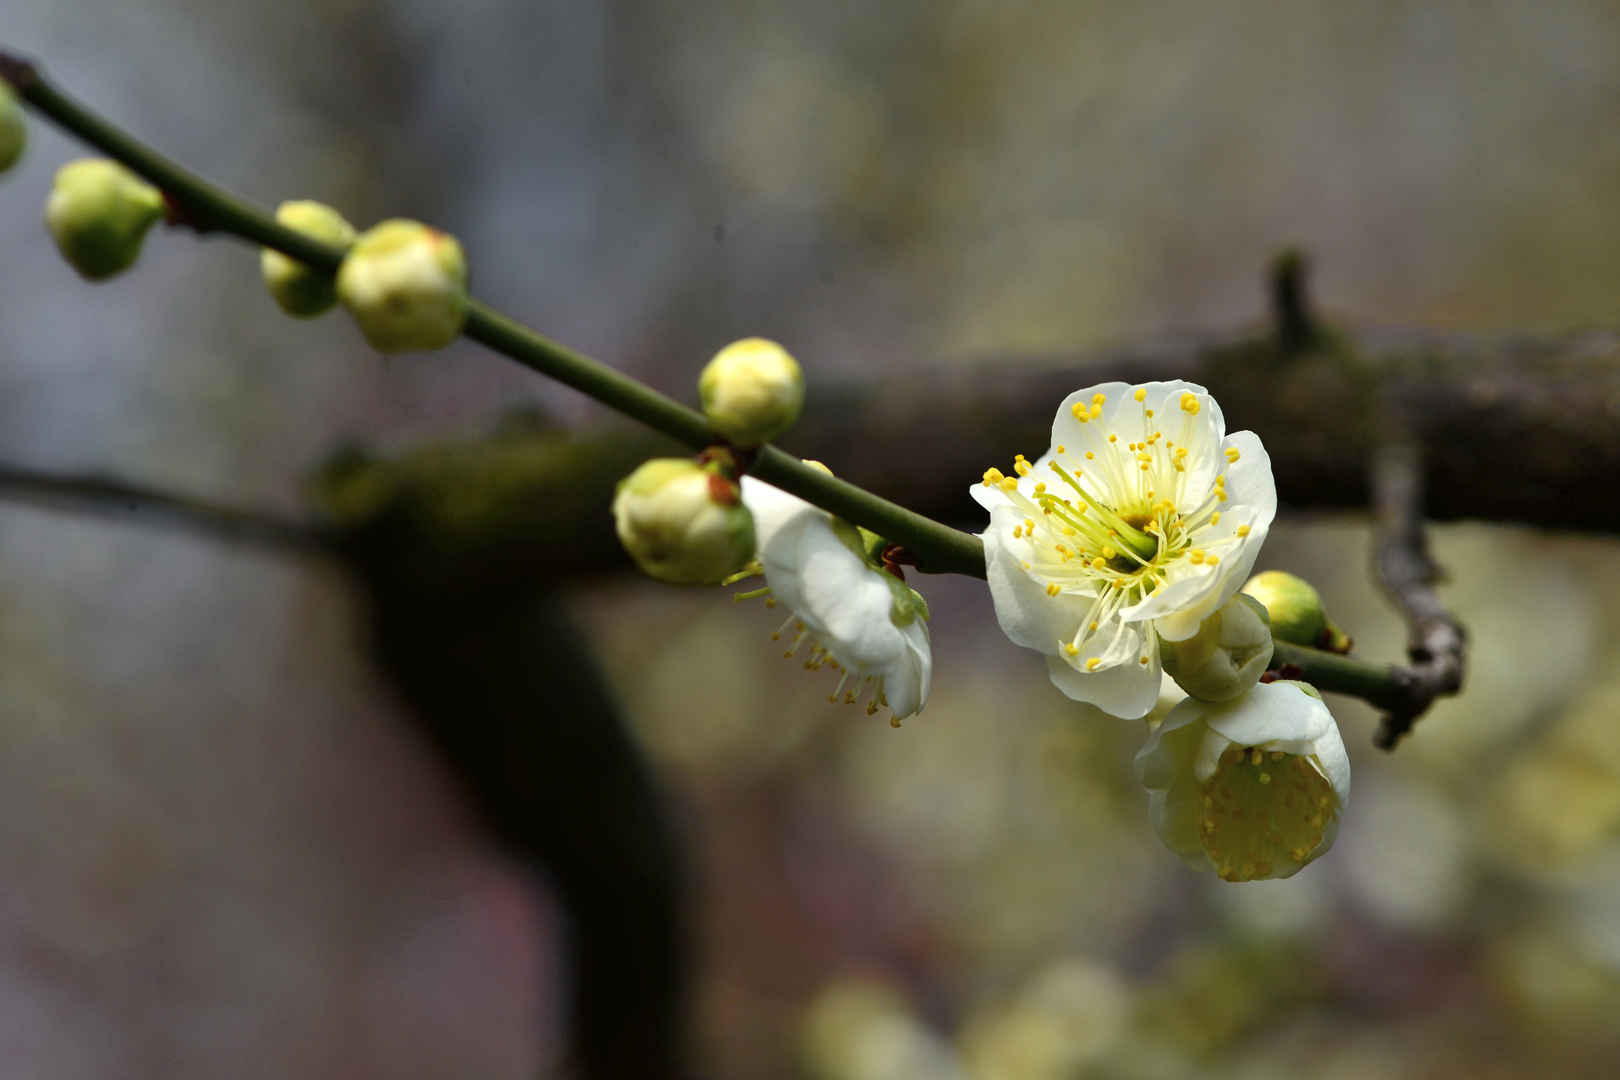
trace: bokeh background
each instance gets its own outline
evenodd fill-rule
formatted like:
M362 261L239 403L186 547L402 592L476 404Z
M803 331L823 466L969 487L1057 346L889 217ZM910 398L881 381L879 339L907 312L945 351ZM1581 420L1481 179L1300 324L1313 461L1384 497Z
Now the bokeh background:
M817 382L1061 356L1101 344L1232 328L1261 318L1263 263L1284 243L1307 248L1323 306L1361 321L1475 329L1620 325L1620 9L1603 2L1092 2L671 0L0 0L0 41L40 58L65 86L187 163L263 203L318 197L359 222L417 216L463 238L480 295L550 334L689 401L700 364L726 341L756 333L783 341ZM1070 704L999 632L981 583L926 579L937 662L931 705L901 729L825 703L826 688L770 646L770 612L626 577L580 581L570 599L677 811L695 885L694 1034L699 1075L730 1080L1608 1076L1620 1034L1620 546L1546 531L1464 524L1434 530L1450 602L1475 636L1468 692L1436 709L1394 756L1372 751L1370 711L1334 700L1355 767L1354 797L1336 848L1291 881L1233 886L1189 873L1154 841L1130 764L1144 730ZM497 851L366 655L358 589L328 564L151 527L132 515L87 516L0 505L0 1069L9 1077L532 1078L557 1067L567 999L563 920L544 879ZM348 442L390 451L487 428L514 406L586 424L592 405L476 348L383 359L339 316L295 324L262 294L254 254L236 243L155 232L135 272L91 288L57 259L39 221L52 170L81 151L37 124L28 160L0 183L0 459L52 469L100 472L295 518L309 471ZM1400 659L1403 631L1367 581L1368 523L1284 513L1262 560L1314 580L1364 656Z

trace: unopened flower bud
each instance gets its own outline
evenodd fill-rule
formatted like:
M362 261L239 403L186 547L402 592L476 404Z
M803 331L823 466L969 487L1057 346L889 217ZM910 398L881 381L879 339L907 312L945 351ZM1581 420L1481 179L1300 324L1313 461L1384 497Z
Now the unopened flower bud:
M1297 645L1347 653L1351 646L1350 639L1328 620L1319 592L1302 578L1282 571L1268 571L1251 578L1244 586L1242 592L1252 596L1265 606L1270 616L1273 639Z
M17 99L16 93L10 83L0 78L0 173L8 170L20 157L26 145L27 129L23 111Z
M716 584L739 572L755 554L753 517L741 501L738 484L687 459L664 458L647 461L619 483L613 505L618 538L643 571L654 578L674 584Z
M278 304L287 314L301 318L312 318L323 313L336 303L336 289L332 279L277 251L267 248L261 252L261 270L266 286ZM337 246L347 246L354 240L357 230L333 208L314 201L288 201L282 203L275 214L278 223L318 240Z
M785 431L798 418L804 399L803 377L798 363L779 344L759 337L740 340L721 350L704 369L698 382L703 408L715 430L739 447L750 448L764 443Z
M396 219L385 221L361 234L350 249L335 279L338 296L354 317L366 339L374 348L386 353L436 350L449 344L460 334L468 309L467 270L462 247L454 237L416 222Z
M161 193L118 162L106 159L78 159L59 168L45 210L46 224L64 257L85 278L93 281L108 278L131 266L137 260L146 231L163 215L164 205Z
M1265 608L1255 600L1240 593L1203 621L1195 635L1183 641L1160 640L1160 657L1165 671L1190 695L1205 701L1225 701L1236 697L1255 685L1271 659L1273 646Z

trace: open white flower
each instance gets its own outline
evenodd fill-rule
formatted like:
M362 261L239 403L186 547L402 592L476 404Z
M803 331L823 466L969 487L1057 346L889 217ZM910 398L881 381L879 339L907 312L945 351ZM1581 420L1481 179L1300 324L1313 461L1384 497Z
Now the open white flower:
M790 658L807 639L812 644L807 669L829 666L842 675L830 699L853 704L869 689L868 715L888 706L894 723L921 710L928 696L932 665L925 602L898 578L883 569L868 552L860 530L805 501L746 475L742 481L743 502L753 515L759 561L774 599L793 613L772 638L791 632Z
M1247 578L1275 513L1276 495L1268 457L1257 435L1246 431L1227 435L1221 409L1202 387L1178 381L1141 384L1105 383L1069 395L1054 420L1051 449L1032 465L1019 455L1012 478L990 468L971 493L992 515L984 537L988 579L1001 627L1015 643L1046 653L1051 679L1065 694L1125 718L1142 717L1154 706L1160 686L1159 637L1175 642L1194 636L1203 620L1231 598Z
M1289 877L1332 846L1350 793L1350 767L1336 723L1314 690L1299 683L1280 681L1256 686L1232 701L1213 703L1189 697L1170 711L1136 757L1136 773L1150 794L1150 819L1159 840L1194 870L1213 870L1227 882Z

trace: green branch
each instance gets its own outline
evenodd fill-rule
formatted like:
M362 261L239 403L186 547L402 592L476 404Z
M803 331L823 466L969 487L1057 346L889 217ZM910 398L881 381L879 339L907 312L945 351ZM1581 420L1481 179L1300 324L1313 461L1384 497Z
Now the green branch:
M345 252L279 224L269 212L227 192L162 155L51 85L33 64L0 52L0 76L11 82L22 100L71 134L123 164L163 191L172 205L171 220L201 232L220 232L277 250L322 273L335 276ZM574 389L693 448L701 449L719 441L703 415L621 373L554 341L486 305L473 302L463 335ZM905 547L917 557L919 570L985 577L983 546L978 537L944 525L814 469L769 445L760 449L752 470L759 478Z

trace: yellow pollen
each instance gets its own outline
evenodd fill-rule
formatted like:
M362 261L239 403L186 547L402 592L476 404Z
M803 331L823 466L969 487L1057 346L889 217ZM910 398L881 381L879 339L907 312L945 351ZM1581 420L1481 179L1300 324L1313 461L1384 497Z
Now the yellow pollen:
M1025 518L1024 527L1027 533L1033 534L1035 526L1034 520Z
M1146 412L1146 417L1150 419L1154 417L1154 410L1148 409Z
M998 468L992 468L986 470L983 476L983 480L986 487L999 483L1005 478Z
M1095 658L1095 657L1088 660L1086 665L1088 671L1095 671L1100 666L1101 662L1100 658Z
M1071 412L1075 417L1083 422L1089 419L1087 408L1083 402L1076 402L1071 408Z
M1134 399L1138 402L1142 402L1146 396L1146 388L1137 388L1134 394Z
M1008 476L1002 480L1000 486L1007 491L1016 491L1018 487L1017 480Z
M1262 758L1262 752L1257 748L1252 750L1251 764L1256 765L1260 765Z
M1089 460L1091 460L1095 458L1094 452L1086 451L1085 457Z
M1077 656L1080 651L1078 647L1071 643L1069 643L1064 645L1064 649L1067 655L1072 657Z
M1055 582L1050 582L1046 587L1046 593L1050 596L1056 596L1061 592L1061 587Z
M1205 557L1204 550L1195 548L1190 550L1188 554L1189 561L1195 565L1203 564Z
M1094 419L1100 416L1102 409L1102 404L1092 404L1090 411L1090 417Z
M1028 462L1020 457L1014 464L1014 470L1020 476L1027 476L1032 470Z
M1147 453L1138 453L1138 460L1144 462L1151 462L1153 459L1152 455Z
M1184 392L1180 403L1182 410L1192 415L1196 415L1200 408L1199 403L1194 395L1190 392Z
M1093 396L1093 405L1100 405L1106 403L1106 394L1098 393Z
M1139 663L1142 665L1148 665L1149 661L1148 657L1144 656L1144 657L1139 658Z
M1209 555L1207 558L1207 563L1212 566L1219 564L1219 557L1214 555Z
M1059 444L1056 448L1056 451L1061 454L1066 452L1066 448L1063 444Z
M1229 463L1234 463L1240 459L1240 451L1235 448L1229 448L1225 451L1225 455Z
M1034 488L1035 492L1037 495L1045 493L1046 489L1046 485L1044 481L1037 481Z
M1091 564L1094 569L1101 570L1106 566L1106 558L1098 557L1093 559Z
M1247 537L1250 533L1250 526L1246 525L1238 526L1236 533L1237 537Z
M1117 436L1110 433L1109 438L1110 443L1117 443Z
M1023 534L1023 527L1020 525L1015 527L1013 534L1013 538L1017 539L1021 538Z
M1220 511L1215 511L1211 517L1211 525L1218 524L1221 516Z
M1072 527L1064 526L1062 531L1065 536L1075 536L1076 532Z
M1105 546L1102 551L1102 557L1105 559L1112 559L1116 557L1118 553L1116 550L1111 547Z
M1098 628L1099 622L1093 621L1089 623L1089 632L1095 632Z

